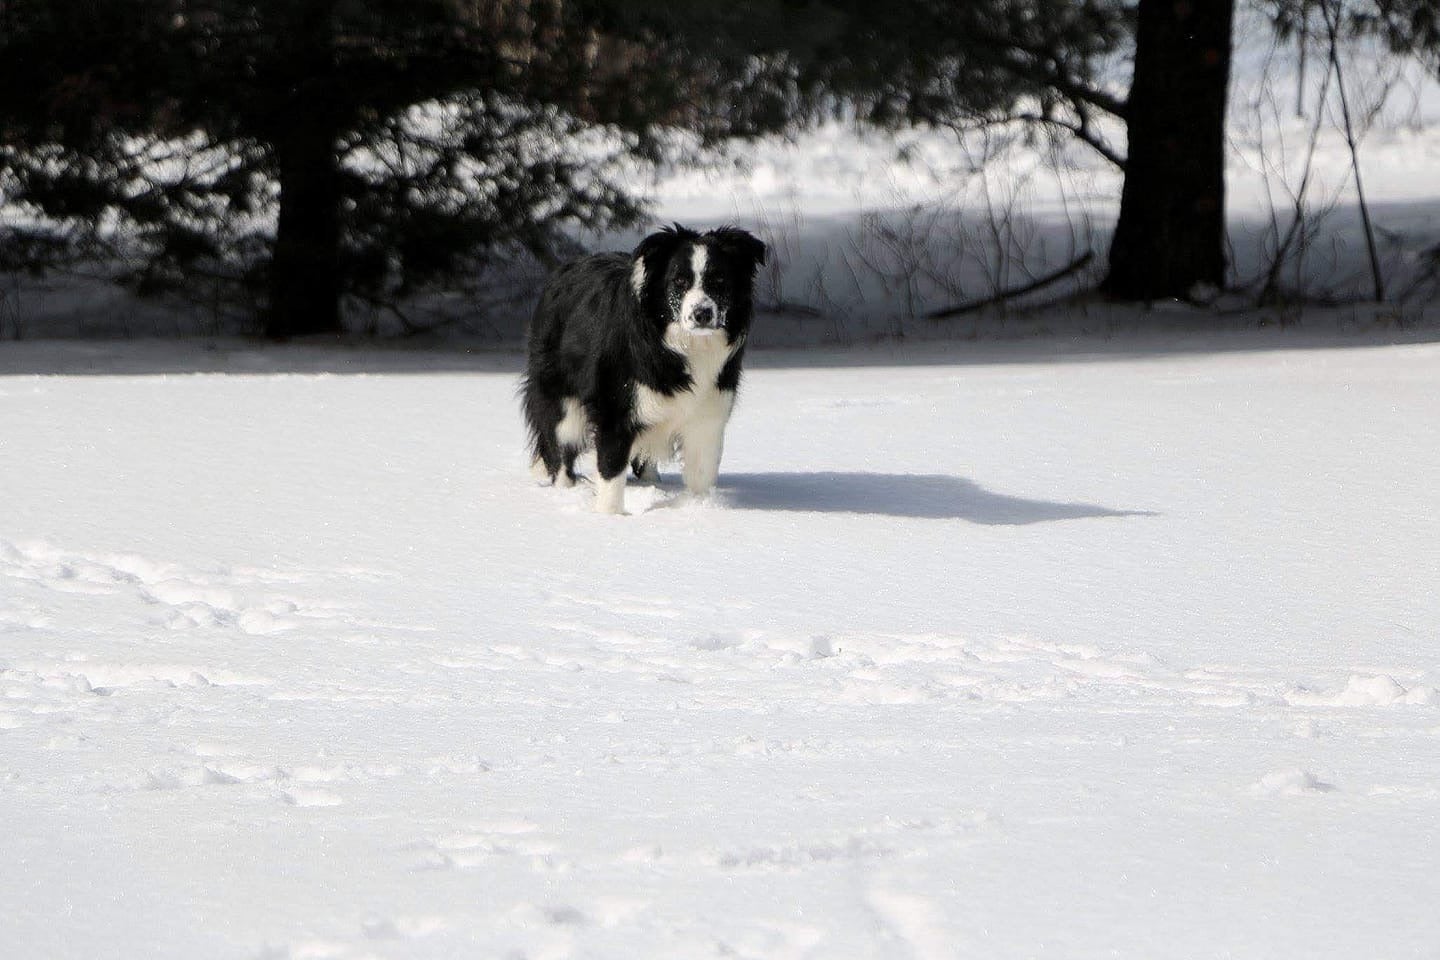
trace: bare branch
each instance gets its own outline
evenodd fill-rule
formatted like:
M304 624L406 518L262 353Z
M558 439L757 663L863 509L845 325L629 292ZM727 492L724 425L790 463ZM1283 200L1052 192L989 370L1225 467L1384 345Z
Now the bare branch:
M948 319L968 313L1033 292L1082 270L1094 259L1094 251L1087 251L1064 267L1021 286L997 292L991 296L927 313L924 319L933 320Z

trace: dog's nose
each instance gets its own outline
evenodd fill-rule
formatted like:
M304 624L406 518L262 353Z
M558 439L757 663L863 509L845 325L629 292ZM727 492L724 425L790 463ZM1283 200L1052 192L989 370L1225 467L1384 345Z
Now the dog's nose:
M713 325L716 316L716 312L714 308L708 305L700 305L695 308L693 312L693 317L694 321L697 326L706 327Z

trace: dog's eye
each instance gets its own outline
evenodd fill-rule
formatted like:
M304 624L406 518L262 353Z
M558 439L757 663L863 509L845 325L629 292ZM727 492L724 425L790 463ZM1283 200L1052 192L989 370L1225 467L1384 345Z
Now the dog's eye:
M676 291L684 291L688 286L688 282L684 277L676 276L671 283L672 288Z

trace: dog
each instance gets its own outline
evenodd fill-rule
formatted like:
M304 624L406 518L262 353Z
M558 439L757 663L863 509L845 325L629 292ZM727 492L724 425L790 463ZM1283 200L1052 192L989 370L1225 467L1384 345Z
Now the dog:
M684 485L694 495L711 491L717 479L726 425L734 405L752 314L754 275L766 259L766 245L746 231L728 226L701 233L676 224L645 237L631 254L605 252L575 260L557 270L543 288L529 329L527 363L521 391L536 479L569 488L577 481L574 465L579 452L594 447L598 473L595 507L600 513L623 514L627 469L642 481L657 482L659 464L681 453Z

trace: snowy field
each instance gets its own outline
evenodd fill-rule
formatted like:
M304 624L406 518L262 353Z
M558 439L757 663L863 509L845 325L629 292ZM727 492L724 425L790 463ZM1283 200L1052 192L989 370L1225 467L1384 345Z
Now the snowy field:
M591 514L591 491L537 488L525 469L513 357L203 347L7 345L0 399L0 954L9 960L299 960L303 958L1211 958L1436 958L1440 938L1440 345L1286 348L1250 332L1199 349L1156 353L1143 341L956 345L943 351L761 352L747 376L716 495L697 503L681 493L672 467L660 489L631 487L628 518ZM32 375L85 366L86 350L99 371L217 369L228 374Z

